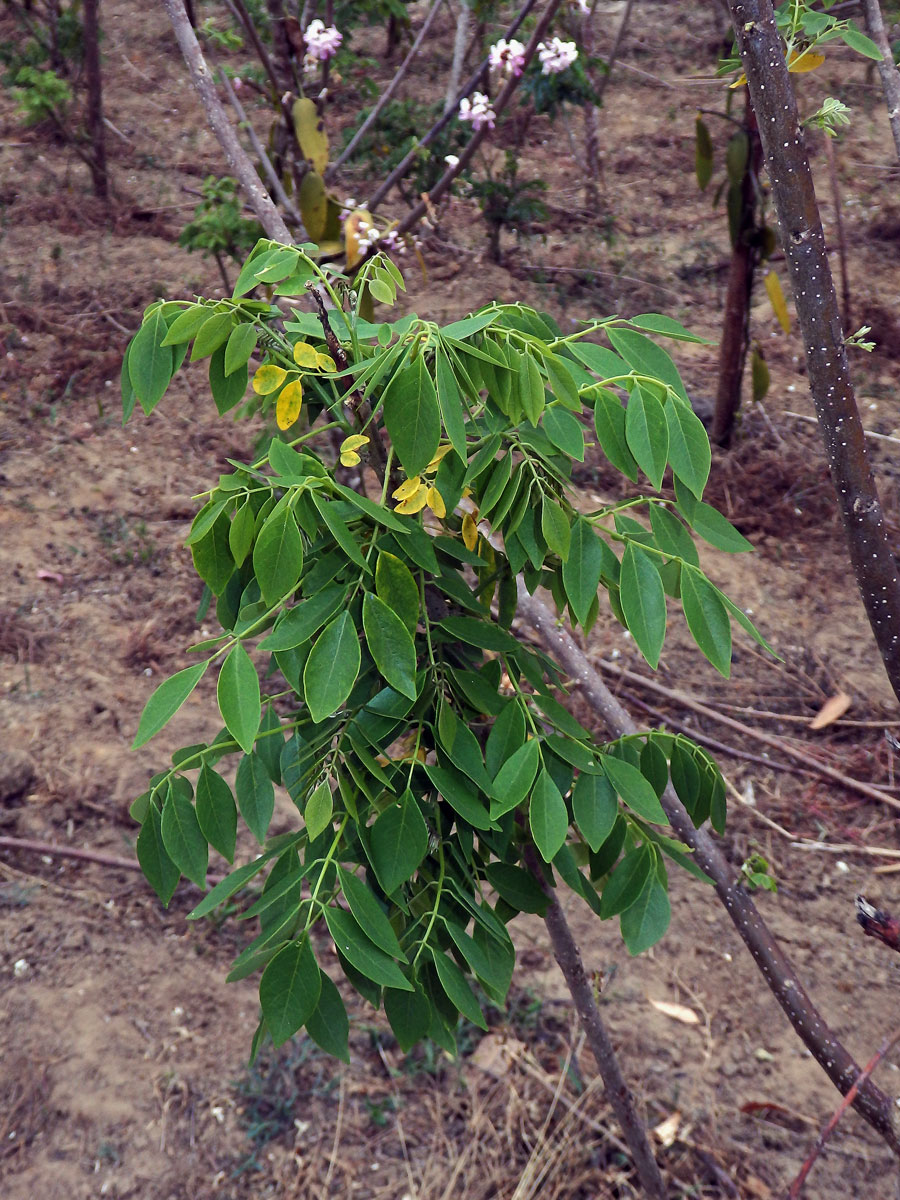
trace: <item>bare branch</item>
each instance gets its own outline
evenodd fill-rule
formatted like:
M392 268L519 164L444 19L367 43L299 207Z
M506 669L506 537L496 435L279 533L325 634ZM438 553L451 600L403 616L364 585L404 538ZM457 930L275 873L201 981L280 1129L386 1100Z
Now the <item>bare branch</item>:
M798 976L748 894L741 888L734 869L730 867L713 838L704 829L696 830L684 806L669 785L660 800L675 834L693 850L695 863L712 879L718 896L770 988L799 1036L843 1095L859 1080L860 1068L820 1014L803 987ZM614 737L637 733L638 728L570 636L547 607L520 583L517 613L539 634L546 648L580 687L583 694ZM891 1098L869 1080L862 1082L852 1104L900 1158L900 1115Z
M868 36L874 41L882 55L882 59L878 64L892 134L898 156L900 160L900 69L894 65L892 52L885 28L879 0L860 0Z
M256 216L269 238L288 245L294 240L279 211L261 182L251 161L241 145L217 92L214 82L186 13L183 0L163 0L174 29L178 43L210 125L224 153L230 168L242 187Z

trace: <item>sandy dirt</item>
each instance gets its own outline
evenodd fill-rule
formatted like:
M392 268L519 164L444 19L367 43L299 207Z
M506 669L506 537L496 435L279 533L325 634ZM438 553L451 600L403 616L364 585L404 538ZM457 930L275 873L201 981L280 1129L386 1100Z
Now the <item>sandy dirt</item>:
M520 952L509 1015L493 1014L491 1033L465 1032L458 1063L427 1049L404 1058L372 1011L352 1000L351 1067L333 1063L303 1038L247 1070L247 1052L257 1013L254 981L223 982L245 935L233 922L186 923L198 892L183 883L166 913L135 870L0 846L0 1194L5 1200L319 1197L414 1198L630 1197L637 1194L541 924L521 919L514 928ZM176 722L139 753L129 750L140 711L155 683L185 663L202 589L183 546L195 501L229 458L250 455L260 427L217 419L201 372L188 372L152 417L120 427L118 377L123 347L149 301L221 289L215 265L177 247L202 176L227 170L188 85L160 7L106 0L103 53L114 200L108 212L90 196L88 172L50 132L23 129L8 93L0 93L0 767L0 834L133 860L136 831L127 807L170 751L216 732L213 683L204 680ZM897 797L894 755L883 735L898 715L855 590L816 430L786 413L810 414L798 334L783 335L761 288L752 319L773 376L769 397L746 415L734 450L715 453L709 494L756 546L753 556L705 555L705 569L750 612L784 660L777 664L740 639L729 684L699 660L677 615L657 679L801 750L806 764L642 687L639 678L610 676L640 718L715 739L735 795L725 844L735 865L754 851L767 856L780 888L759 903L827 1018L862 1063L897 1024L897 962L855 926L853 900L860 890L890 907L898 888L872 846L900 854L894 809L808 770L819 760ZM711 80L718 30L708 15L671 35L660 4L645 4L601 113L603 212L586 213L561 126L536 120L528 136L527 168L549 182L549 219L521 241L505 234L503 265L490 264L475 202L456 197L423 251L429 274L408 268L409 306L441 322L495 297L536 303L562 320L657 309L716 339L729 249L725 221L693 181L694 110L722 105L720 86ZM673 1197L781 1197L839 1099L769 996L725 914L701 884L675 879L673 928L654 952L629 960L617 932L572 903L571 914L629 1080L646 1112ZM900 435L900 202L876 75L837 49L829 83L853 109L853 131L836 146L856 325L872 324L879 349L853 359L866 427L889 437ZM851 1112L814 1168L807 1194L825 1200L895 1197L898 1167L887 1147ZM649 676L613 619L600 622L587 650L599 662ZM715 346L675 348L692 396L714 393ZM896 442L872 442L892 535L898 535ZM598 459L579 474L586 501L616 495L620 484ZM839 691L853 700L845 720L813 734L805 724ZM421 86L439 92L447 68L448 24ZM834 215L820 144L812 143L829 237ZM876 1074L886 1091L900 1095L896 1049ZM348 194L365 195L367 175L356 169L344 181ZM693 1024L653 1007L654 1000L683 1005ZM796 836L846 848L835 852L797 848ZM603 25L597 52L607 51L615 30ZM0 41L13 35L9 14L0 16Z

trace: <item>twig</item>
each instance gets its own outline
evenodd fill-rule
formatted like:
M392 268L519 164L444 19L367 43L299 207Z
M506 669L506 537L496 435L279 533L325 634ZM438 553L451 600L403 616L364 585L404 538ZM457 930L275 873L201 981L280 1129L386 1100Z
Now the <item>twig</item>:
M677 292L651 280L646 280L615 272L605 272L591 268L571 267L556 267L536 266L519 264L518 269L546 274L572 274L578 276L590 276L603 277L630 282L644 286L655 288L662 292L679 300L683 300L683 293Z
M268 52L260 39L254 24L242 0L225 0L226 7L244 28L250 38L259 59L273 87L273 96L278 97L281 90L278 77Z
M886 1039L860 1073L859 1077L848 1091L817 1139L813 1149L799 1171L788 1192L788 1200L797 1200L801 1193L806 1179L817 1158L846 1110L852 1103L857 1093L859 1086L867 1080L883 1058L900 1038L900 1028Z
M227 95L242 127L246 132L254 151L265 173L274 194L289 220L303 230L302 218L288 197L280 180L248 117L244 108L223 68L219 66L218 73Z
M864 896L860 895L856 897L857 919L865 934L876 938L891 949L900 952L900 921L887 912L877 909L868 902Z
M660 799L675 834L692 849L695 863L713 880L717 894L768 985L799 1036L843 1095L859 1077L858 1065L821 1016L802 985L800 979L748 894L741 886L734 868L728 864L713 838L703 829L697 829L670 784ZM547 650L572 678L605 726L616 737L637 733L637 726L571 637L540 599L530 596L522 582L518 594L518 615L540 635ZM852 1104L876 1131L899 1157L900 1143L892 1099L868 1079L859 1085Z
M900 859L900 850L884 847L869 847L853 843L829 844L801 839L792 843L792 848L800 850L817 851L832 853L854 853L865 854L876 857L883 857Z
M865 437L900 445L900 438L865 429L862 430ZM810 424L818 425L818 419L808 415L796 413L792 411L784 410L782 415Z
M381 95L366 119L351 139L336 161L327 168L325 176L326 180L330 180L353 153L361 140L377 120L409 69L445 0L434 0L434 3L406 57L400 65L391 81Z
M477 150L490 132L489 125L482 125L472 136L455 163L449 166L442 177L426 195L406 215L398 225L396 232L401 235L417 225L448 190L456 178L469 164ZM523 53L523 71L534 56L562 0L548 0ZM493 105L495 115L499 117L506 107L519 84L519 77L513 75L507 81Z
M365 207L372 214L394 185L404 177L422 149L432 142L451 120L455 119L459 102L465 97L480 83L489 71L489 59L485 58L479 66L461 87L456 96L453 107L442 115L432 127L413 147L370 197ZM512 37L537 3L537 0L525 0L524 4L502 36L508 40Z
M848 334L851 330L852 310L848 270L846 238L843 219L841 194L835 158L834 140L827 130L823 134L826 159L835 220L835 228L837 237L843 308L842 315L844 329Z
M606 62L606 72L597 91L596 107L600 107L619 55L634 4L634 0L627 0L609 56Z
M174 29L178 43L209 123L225 155L231 169L243 188L260 223L271 238L287 245L292 244L292 236L279 211L261 183L252 163L241 144L218 95L210 72L195 34L188 19L182 0L163 0Z
M664 696L741 733L745 736L772 747L789 756L802 762L807 769L833 780L848 788L879 802L900 810L900 800L864 781L855 780L827 764L815 761L811 756L811 748L797 749L782 739L736 720L678 690L667 687L638 673L602 660L599 665L602 670L637 683L649 690Z
M106 854L102 852L74 847L67 847L32 839L22 839L6 836L0 836L0 849L30 852L52 857L59 857L95 863L116 869L122 869L140 872L142 869L137 859L128 859ZM222 876L209 873L207 877L207 885L213 885L221 880Z

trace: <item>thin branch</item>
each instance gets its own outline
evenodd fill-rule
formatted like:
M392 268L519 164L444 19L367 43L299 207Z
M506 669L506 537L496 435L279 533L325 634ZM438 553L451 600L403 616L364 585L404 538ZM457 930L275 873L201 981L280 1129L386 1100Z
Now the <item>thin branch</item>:
M635 0L626 0L626 4L620 21L609 57L606 61L606 72L597 91L596 107L602 105L604 95L610 81L614 67L617 61L628 25Z
M712 837L703 829L695 829L688 813L670 785L660 799L675 834L692 849L695 863L712 879L716 892L768 985L799 1036L842 1094L846 1094L860 1075L858 1065L821 1016L804 989L797 974L784 953ZM638 728L573 640L542 601L529 595L523 583L519 586L518 615L539 634L547 650L570 675L612 735L618 737L638 732ZM900 1116L891 1098L867 1079L852 1100L855 1108L900 1158Z
M112 868L133 871L142 871L138 858L127 859L88 849L64 846L32 839L22 839L6 836L0 836L0 849L34 853L53 858L66 858L93 863ZM207 876L207 885L211 886L220 881L223 876L211 874Z
M272 188L272 193L278 201L288 219L303 231L303 222L301 217L287 195L282 184L245 111L242 104L235 91L231 82L223 68L219 67L219 77L241 125L244 130Z
M455 119L459 103L465 97L486 78L489 71L489 59L485 58L479 66L460 88L452 108L444 113L432 127L414 146L370 197L365 207L372 214L394 185L404 177L422 149L432 142L451 120ZM526 0L521 9L502 36L508 40L514 35L536 4L538 0Z
M636 683L647 689L670 699L739 732L744 736L775 748L780 752L801 762L807 770L815 772L867 797L900 810L900 801L886 792L862 781L854 779L825 763L818 762L812 757L810 747L796 748L783 739L738 721L680 691L671 688L631 670L604 661L599 664L602 670Z
M850 556L867 614L893 690L900 699L900 577L886 529L880 498L868 458L845 349L839 309L793 87L770 0L729 0L733 26L757 119L806 355L810 390L820 424L827 457L848 540Z
M900 439L891 435L887 435L874 431L863 429L863 436L877 440L880 440L900 445ZM808 423L813 424L819 424L815 417L797 413L792 411L784 410L782 415Z
M386 105L392 97L416 56L445 0L434 0L434 3L408 53L390 82L367 117L336 161L327 168L325 177L328 181L336 174L345 161L350 158L361 140L378 119Z
M178 43L209 123L224 153L230 168L244 190L257 218L270 238L288 245L292 243L292 236L279 211L260 181L251 161L241 145L216 90L214 82L186 13L183 0L163 0L174 29Z
M866 935L876 938L891 949L900 952L900 921L889 913L885 911L877 909L868 902L865 897L860 895L856 897L857 920Z
M894 65L892 50L887 35L880 6L879 0L860 0L868 36L875 42L882 56L878 66L892 134L899 160L900 158L900 68Z
M798 1200L810 1171L844 1113L853 1101L861 1084L866 1081L887 1053L900 1039L900 1028L884 1040L879 1049L862 1070L858 1078L849 1090L817 1138L813 1149L803 1164L789 1190L787 1200Z
M556 959L574 1002L579 1019L597 1063L607 1096L622 1130L644 1190L647 1196L665 1200L666 1189L647 1137L646 1127L637 1112L631 1092L622 1074L613 1045L595 999L592 985L587 976L580 953L554 889L548 886L537 861L529 861L529 868L549 900L544 919ZM526 860L533 857L526 850Z
M263 44L252 20L242 0L225 0L226 7L244 28L252 43L259 59L272 85L274 97L278 97L281 90L277 73L267 50Z
M467 166L490 131L488 125L482 125L472 136L455 163L451 165L438 182L400 222L395 231L401 235L416 226L450 188L454 180ZM534 56L562 0L549 0L534 29L523 54L523 71ZM507 81L493 105L495 115L499 117L505 109L519 84L519 76L512 75Z

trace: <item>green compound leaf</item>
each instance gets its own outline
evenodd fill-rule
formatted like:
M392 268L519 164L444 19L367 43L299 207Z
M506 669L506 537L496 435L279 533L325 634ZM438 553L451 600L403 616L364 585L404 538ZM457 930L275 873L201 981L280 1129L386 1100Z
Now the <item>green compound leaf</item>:
M407 789L397 802L382 812L371 827L369 838L369 847L373 867L379 882L386 894L390 895L411 877L424 858L428 847L428 832L427 827L411 791Z
M260 530L253 551L253 566L265 603L272 606L291 593L300 578L303 565L303 548L302 539L295 519L290 509L285 506L276 508Z
M416 656L415 645L406 626L391 608L375 595L368 592L364 594L362 614L363 625L367 646L378 669L389 685L412 700L417 699L416 676Z
M732 642L729 615L716 590L696 568L683 565L681 577L681 599L688 628L701 651L725 678L730 677Z
M137 856L143 873L165 907L167 907L178 884L181 873L166 851L161 832L161 816L155 805L151 804L149 808L136 843Z
M301 1029L315 1011L321 991L322 976L306 935L300 940L291 942L280 950L270 961L263 972L259 987L260 1002L264 1019L276 1046L281 1045Z
M337 711L350 693L358 675L361 662L361 654L358 633L349 614L345 611L332 621L319 636L307 660L303 676L304 694L313 720L318 723Z
M192 665L178 672L158 686L148 700L140 718L137 732L132 749L142 746L164 727L188 698L205 672L211 660Z
M240 747L248 754L251 750L258 731L261 715L260 687L255 667L242 642L238 642L226 657L219 674L217 692L218 705L224 724Z
M569 824L569 820L565 802L560 792L547 770L543 769L538 777L532 793L529 810L529 824L536 847L545 861L550 863L565 842Z
M325 920L337 948L350 964L366 978L379 985L408 991L414 989L393 959L373 943L349 911L328 906L325 910Z
M620 592L621 607L629 630L632 634L638 647L651 667L657 668L665 636L666 626L666 601L662 581L652 558L632 542L628 542L621 561Z
M431 461L439 444L441 429L440 411L434 384L421 356L414 363L407 367L392 379L383 399L385 424L403 469L410 478L419 474Z
M663 404L652 394L635 385L630 394L625 414L625 434L628 447L638 465L656 489L660 488L668 459L669 447L668 425Z
M200 887L205 887L208 862L208 843L202 832L192 802L175 788L170 788L162 813L161 822L162 839L167 853L179 870Z
M196 811L201 831L210 845L229 861L233 862L236 838L237 812L233 795L227 782L205 763L196 782Z

